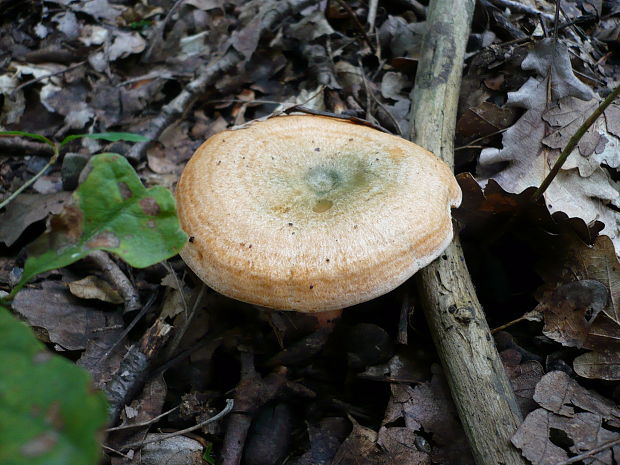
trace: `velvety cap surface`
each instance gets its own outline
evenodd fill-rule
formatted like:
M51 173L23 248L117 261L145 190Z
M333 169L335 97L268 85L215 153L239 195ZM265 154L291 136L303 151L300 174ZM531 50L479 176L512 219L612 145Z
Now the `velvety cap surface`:
M242 129L219 133L202 144L187 165L179 181L176 196L181 225L191 239L181 254L186 263L208 285L222 294L246 302L277 309L313 312L338 309L369 300L392 290L439 255L453 238L450 208L461 203L461 191L448 166L428 151L408 141L364 126L333 118L303 115L275 117Z

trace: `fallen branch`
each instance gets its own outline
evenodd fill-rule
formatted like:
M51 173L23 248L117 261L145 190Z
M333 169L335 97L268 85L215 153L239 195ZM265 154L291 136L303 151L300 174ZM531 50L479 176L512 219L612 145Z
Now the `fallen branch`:
M99 268L115 288L121 295L125 304L125 312L129 312L137 310L141 308L140 297L138 292L130 280L121 269L117 263L104 251L98 250L90 253L89 257Z
M512 390L496 349L467 268L457 233L453 242L439 259L416 274L417 285L430 329L475 460L478 465L525 464L524 460L510 441L522 419ZM411 139L438 155L449 165L454 165L454 135L457 106L465 48L474 7L474 0L436 0L430 4L427 21L429 26L421 48L424 52L418 65L414 88L412 92Z
M195 79L189 82L180 94L162 108L160 115L153 119L148 128L143 135L147 137L149 141L134 144L125 156L130 159L136 161L143 159L150 143L158 138L164 130L189 110L199 96L223 74L230 71L244 60L245 56L230 45L225 53L218 59L204 66L198 73ZM275 2L273 8L266 9L259 26L259 36L263 36L285 18L298 12L306 7L317 3L316 0L287 0Z

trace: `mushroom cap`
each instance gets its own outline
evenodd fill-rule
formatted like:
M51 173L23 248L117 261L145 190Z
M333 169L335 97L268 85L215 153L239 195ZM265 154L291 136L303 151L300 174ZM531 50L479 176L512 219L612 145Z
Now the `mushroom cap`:
M440 255L452 239L451 207L460 205L461 191L449 167L437 157L416 144L362 125L335 118L305 115L273 117L245 128L216 134L199 147L183 171L176 190L177 207L181 225L191 239L180 255L198 277L218 292L241 301L276 309L315 312L339 309L366 301L389 292Z

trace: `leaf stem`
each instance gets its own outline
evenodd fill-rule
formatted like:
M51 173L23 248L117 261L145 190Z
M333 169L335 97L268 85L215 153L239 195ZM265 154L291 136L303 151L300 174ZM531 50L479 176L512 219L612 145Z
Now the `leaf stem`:
M31 178L27 181L8 197L4 201L0 202L0 210L6 206L16 197L22 192L29 187L49 169L57 160L60 154L60 146L56 142L53 146L54 153L46 165L37 173Z
M596 109L583 123L570 139L552 168L541 184L531 197L531 202L537 202L549 186L564 164L572 151L587 131L592 125L620 93L620 84L610 93Z

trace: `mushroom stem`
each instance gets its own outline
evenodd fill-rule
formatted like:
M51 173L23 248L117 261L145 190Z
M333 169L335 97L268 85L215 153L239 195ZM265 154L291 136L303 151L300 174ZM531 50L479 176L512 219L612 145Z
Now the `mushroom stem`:
M313 315L317 322L317 328L333 328L342 315L344 309L337 309L328 311L318 312Z

